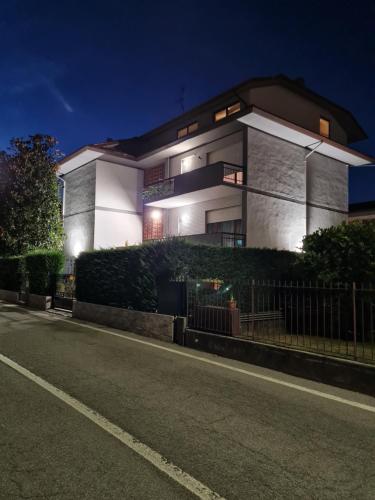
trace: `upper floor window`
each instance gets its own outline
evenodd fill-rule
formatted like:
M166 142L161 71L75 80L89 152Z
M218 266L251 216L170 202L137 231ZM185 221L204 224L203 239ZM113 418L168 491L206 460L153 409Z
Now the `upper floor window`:
M198 122L193 122L187 126L177 130L177 137L180 138L182 138L194 132L198 129Z
M240 111L241 108L240 103L241 102L237 102L227 107L216 112L215 111L214 117L214 121L217 122L227 117Z
M321 135L328 138L330 137L330 121L321 117L320 120L320 135Z

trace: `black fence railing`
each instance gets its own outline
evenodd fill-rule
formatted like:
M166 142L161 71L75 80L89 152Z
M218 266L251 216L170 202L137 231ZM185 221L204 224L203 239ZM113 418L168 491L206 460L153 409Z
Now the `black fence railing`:
M72 310L73 305L73 301L75 297L75 291L76 287L75 276L72 274L62 274L54 276L53 282L52 299L54 308L68 310Z
M187 307L188 327L225 335L230 335L245 339L304 349L365 362L375 362L375 287L352 284L328 284L266 281L230 282L219 280L195 280L187 282Z

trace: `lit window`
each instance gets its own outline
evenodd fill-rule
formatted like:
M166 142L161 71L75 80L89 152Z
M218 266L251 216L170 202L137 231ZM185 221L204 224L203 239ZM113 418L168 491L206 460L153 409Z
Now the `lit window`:
M194 132L198 129L198 122L195 122L191 124L188 127L188 133L190 134Z
M192 171L194 155L193 155L185 157L181 161L181 172L182 174L190 171L191 169Z
M328 138L330 137L330 121L326 119L322 118L320 118L320 135L321 135Z
M188 133L188 129L189 128L185 127L180 129L177 131L177 137L180 138L185 137Z
M240 111L240 103L238 102L230 106L228 106L227 111L227 115L229 116Z
M214 121L217 122L227 117L240 111L241 108L240 103L241 102L237 102L223 109L216 112L215 111L214 117Z
M193 122L187 126L177 130L177 137L180 138L182 138L194 132L198 129L198 122Z

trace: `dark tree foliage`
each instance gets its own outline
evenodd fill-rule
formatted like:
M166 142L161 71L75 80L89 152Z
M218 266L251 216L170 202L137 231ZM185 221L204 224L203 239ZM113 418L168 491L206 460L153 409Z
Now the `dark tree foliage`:
M375 221L358 221L350 223L345 223L325 229L320 229L314 233L305 237L303 241L303 252L301 256L301 266L308 277L328 282L355 282L362 283L375 282Z
M63 237L62 223L58 195L56 174L57 170L57 162L61 155L56 148L57 140L50 136L37 134L26 139L16 138L12 139L9 150L0 154L0 255L19 255L38 248L61 248Z

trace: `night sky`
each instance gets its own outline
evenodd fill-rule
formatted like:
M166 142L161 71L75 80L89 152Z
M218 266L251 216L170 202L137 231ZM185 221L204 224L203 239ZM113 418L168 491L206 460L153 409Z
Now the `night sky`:
M375 1L237 1L114 1L66 1L0 0L0 147L5 148L12 136L24 136L38 132L51 134L57 137L62 151L68 153L84 144L97 142L110 138L123 138L140 134L181 113L181 97L186 110L248 78L283 73L292 78L304 77L307 86L352 111L369 136L369 140L356 143L353 147L375 156ZM350 198L352 202L375 199L375 168L350 169Z

